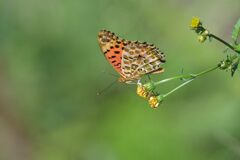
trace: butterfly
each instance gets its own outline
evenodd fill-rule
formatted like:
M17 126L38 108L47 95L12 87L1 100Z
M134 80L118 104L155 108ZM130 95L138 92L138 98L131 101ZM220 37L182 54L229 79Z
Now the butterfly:
M152 44L148 44L147 42L131 41L120 38L112 32L105 30L101 30L98 34L98 42L101 50L108 61L113 67L120 75L119 82L128 83L138 80L140 80L143 75L150 74L155 74L165 72L161 65L166 62L164 53L162 52Z

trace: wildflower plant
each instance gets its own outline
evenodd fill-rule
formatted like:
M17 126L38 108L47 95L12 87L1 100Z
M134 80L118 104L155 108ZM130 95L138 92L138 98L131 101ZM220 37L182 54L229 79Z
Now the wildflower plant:
M211 40L215 40L221 43L227 47L228 50L229 48L232 52L227 54L226 57L217 64L212 67L195 74L183 74L172 77L155 82L151 80L148 82L144 84L138 82L137 87L137 95L144 98L145 99L149 102L150 107L155 109L156 108L162 103L165 98L173 93L179 89L190 83L198 77L202 76L217 69L230 71L232 77L238 68L239 67L240 55L240 44L239 40L240 34L240 18L236 23L233 28L232 35L232 43L229 43L212 33L206 28L198 17L193 17L190 24L190 29L194 31L197 35L197 38L200 43L204 43L207 39ZM155 90L158 85L174 80L178 80L176 79L185 80L182 83L173 89L164 94L157 94Z

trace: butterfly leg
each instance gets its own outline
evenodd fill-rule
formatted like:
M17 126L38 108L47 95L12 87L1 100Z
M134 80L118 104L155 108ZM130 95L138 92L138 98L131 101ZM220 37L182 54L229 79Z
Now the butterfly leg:
M142 84L140 78L137 82L138 85L141 85Z

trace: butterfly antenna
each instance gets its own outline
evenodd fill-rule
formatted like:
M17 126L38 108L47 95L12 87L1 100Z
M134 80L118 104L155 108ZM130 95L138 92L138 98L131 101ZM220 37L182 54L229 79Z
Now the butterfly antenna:
M106 87L100 91L96 93L98 94L96 95L100 95L104 92L112 87L118 80L117 79L115 80Z

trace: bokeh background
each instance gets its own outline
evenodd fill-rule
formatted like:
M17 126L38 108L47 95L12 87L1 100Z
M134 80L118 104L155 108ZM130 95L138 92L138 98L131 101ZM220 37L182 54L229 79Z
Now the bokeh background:
M195 73L215 65L227 55L223 51L227 48L215 41L202 44L198 43L196 34L189 29L189 24L193 16L199 16L210 31L230 42L231 29L240 16L240 0L204 0L200 1L180 0L171 0L167 1L157 0L69 0L2 0L0 4L0 160L131 160L135 159L142 160L150 159L155 160L163 159L168 160L235 160L240 159L240 76L238 72L232 79L229 72L217 70L197 79L187 86L169 96L157 110L151 109L146 101L136 95L136 86L117 83L99 96L95 94L117 79L112 74L118 75L107 62L100 51L97 41L97 34L100 29L109 29L125 39L152 42L166 53L167 61L164 74L152 76L153 80L160 80L164 78L180 74L183 68L184 73ZM162 85L158 89L161 93L165 93L181 82L177 81Z

